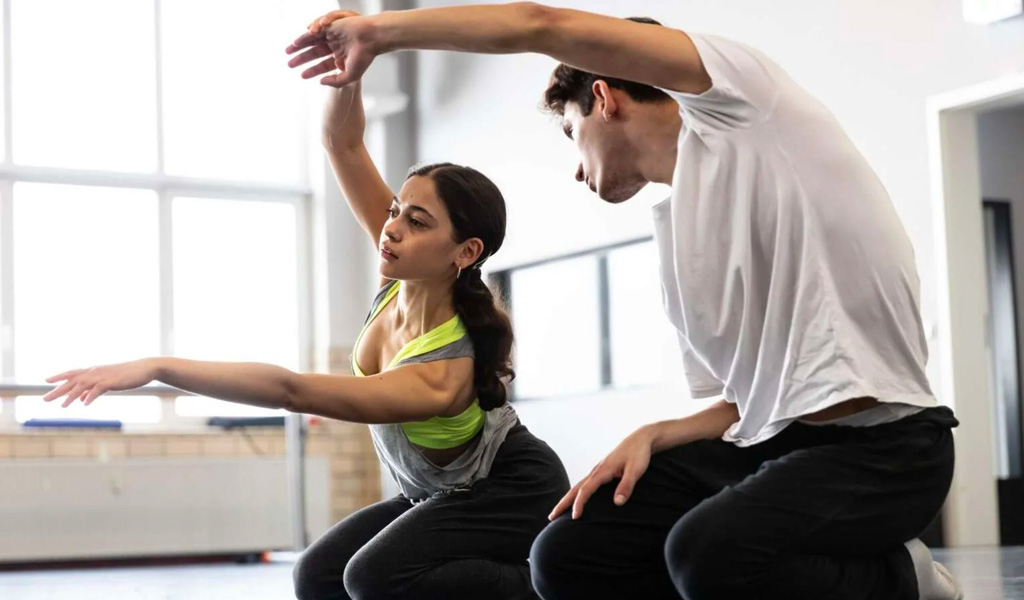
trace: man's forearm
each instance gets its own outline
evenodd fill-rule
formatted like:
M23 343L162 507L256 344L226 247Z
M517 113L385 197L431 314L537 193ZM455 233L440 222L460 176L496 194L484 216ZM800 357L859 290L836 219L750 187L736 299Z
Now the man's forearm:
M691 39L680 31L577 10L549 7L535 3L524 3L434 8L387 12L368 17L367 42L377 54L399 50L427 49L496 54L519 53L540 53L577 68L596 73L680 91L699 93L710 87L710 80Z
M385 12L368 17L374 24L372 45L379 54L399 50L428 49L494 54L542 52L541 40L551 8L528 2L507 4L460 6Z
M739 420L739 415L736 405L723 400L708 408L691 416L680 419L660 422L650 426L653 433L652 452L658 452L699 440L720 438L731 426Z

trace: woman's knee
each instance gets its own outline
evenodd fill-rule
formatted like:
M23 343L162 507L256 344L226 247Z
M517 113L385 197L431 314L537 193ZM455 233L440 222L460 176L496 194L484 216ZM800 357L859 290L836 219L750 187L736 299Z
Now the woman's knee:
M328 598L338 598L339 596L332 596L329 592L331 575L315 549L311 547L300 556L293 569L293 578L294 592L297 600L322 600ZM340 578L335 576L335 585L341 585Z
M343 580L345 589L352 600L390 600L408 597L399 577L404 573L404 569L386 557L374 552L372 548L363 548L351 558L345 568Z

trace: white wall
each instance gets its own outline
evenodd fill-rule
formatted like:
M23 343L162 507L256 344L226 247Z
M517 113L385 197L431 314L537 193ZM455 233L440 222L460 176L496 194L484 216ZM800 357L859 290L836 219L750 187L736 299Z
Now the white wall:
M936 305L925 103L929 96L1024 70L1024 17L984 27L963 22L960 0L842 0L815 3L811 0L647 1L573 0L559 5L623 16L648 15L674 27L732 37L759 47L789 71L808 90L829 105L886 184L916 248L921 279L925 323L932 323ZM538 108L540 96L555 62L543 56L479 56L434 52L420 54L417 93L419 160L456 160L475 166L496 180L510 204L508 245L492 261L495 268L650 233L649 204L668 193L664 187L652 188L622 207L605 206L572 178L577 162L573 146ZM606 451L610 439L641 417L688 413L686 397L669 396L661 390L647 394L572 399L520 404L524 420L556 447L571 466L582 465ZM584 434L572 421L582 413L600 425ZM460 4L451 0L420 0L418 7ZM937 361L932 361L930 373L935 381Z

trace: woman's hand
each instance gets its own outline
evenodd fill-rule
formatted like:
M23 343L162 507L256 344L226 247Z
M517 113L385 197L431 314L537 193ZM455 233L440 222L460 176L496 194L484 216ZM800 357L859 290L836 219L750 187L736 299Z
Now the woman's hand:
M85 405L89 405L99 396L108 391L130 390L146 385L156 378L156 366L153 360L144 359L136 361L69 371L46 379L46 383L56 383L64 380L64 383L44 396L43 400L48 402L66 396L62 407L66 407L77 400L84 399Z
M366 120L361 95L361 82L357 81L341 88L329 90L328 98L325 104L322 128L322 138L326 149L349 150L357 148L363 144L366 126Z
M322 78L320 83L339 88L359 80L363 75L378 53L372 43L373 26L367 18L354 11L339 10L330 12L309 25L306 32L285 49L288 54L293 54L303 49L308 49L289 60L288 65L293 68L324 57L321 61L301 72L304 79L339 71Z
M655 435L652 426L646 426L637 430L622 442L582 480L569 491L556 506L548 518L553 520L572 505L572 519L580 518L584 505L598 488L617 478L621 480L614 493L614 503L621 506L629 499L636 483L649 466Z

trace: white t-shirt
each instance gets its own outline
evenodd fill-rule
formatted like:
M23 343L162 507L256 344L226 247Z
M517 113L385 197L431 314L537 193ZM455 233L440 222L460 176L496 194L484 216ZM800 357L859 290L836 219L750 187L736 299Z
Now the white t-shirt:
M684 124L680 136L671 197L653 208L666 312L679 334L686 374L694 397L721 396L738 405L740 419L723 437L743 447L765 441L801 417L855 397L872 397L910 412L937 405L924 372L928 353L919 311L919 283L912 246L883 185L829 111L760 52L728 39L690 34L714 85L700 96L664 90L679 103Z

